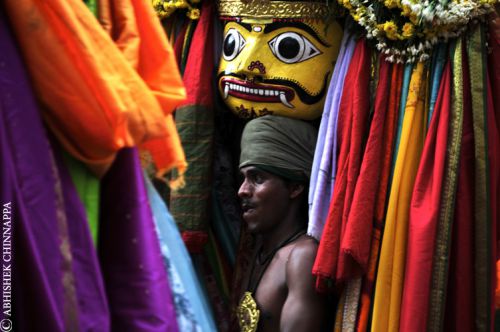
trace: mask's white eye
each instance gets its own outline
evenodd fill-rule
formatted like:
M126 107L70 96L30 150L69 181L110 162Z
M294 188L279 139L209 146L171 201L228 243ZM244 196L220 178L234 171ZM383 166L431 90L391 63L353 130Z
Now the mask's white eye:
M321 54L321 53L306 37L294 32L285 32L275 37L268 43L270 48L273 53L279 60L289 64L301 62Z
M246 42L242 35L235 29L231 27L227 32L224 38L223 47L223 56L226 61L232 61L241 51L246 44Z

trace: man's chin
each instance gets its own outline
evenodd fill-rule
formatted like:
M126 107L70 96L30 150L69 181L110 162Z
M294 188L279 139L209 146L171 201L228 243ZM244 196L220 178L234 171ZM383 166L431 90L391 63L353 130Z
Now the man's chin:
M245 222L246 223L248 232L252 234L256 234L259 233L259 228L256 222L251 219L253 218L247 218L243 217L243 219Z

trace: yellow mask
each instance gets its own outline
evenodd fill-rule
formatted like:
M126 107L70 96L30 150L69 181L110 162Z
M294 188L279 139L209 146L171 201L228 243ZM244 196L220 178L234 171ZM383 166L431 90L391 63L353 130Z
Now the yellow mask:
M253 19L227 23L224 30L224 40L218 75L218 89L225 103L238 117L249 118L271 114L307 120L318 118L322 112L329 82L338 53L343 30L336 21L325 22L321 20L288 21L276 22L264 19Z

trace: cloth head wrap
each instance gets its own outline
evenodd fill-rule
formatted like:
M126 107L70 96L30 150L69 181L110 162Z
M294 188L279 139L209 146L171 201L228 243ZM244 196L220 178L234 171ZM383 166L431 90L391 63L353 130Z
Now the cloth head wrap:
M249 122L244 129L241 142L240 168L247 166L254 166L291 180L302 182L306 182L309 180L314 154L317 135L316 129L311 125L303 121L279 116L269 115L257 118Z

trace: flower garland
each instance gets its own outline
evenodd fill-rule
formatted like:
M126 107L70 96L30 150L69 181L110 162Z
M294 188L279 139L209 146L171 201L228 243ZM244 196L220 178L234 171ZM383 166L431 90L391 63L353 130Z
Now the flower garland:
M186 15L189 19L194 20L199 19L200 15L200 10L192 5L197 4L202 0L152 0L152 4L158 16L162 19L171 15L178 9L186 9Z
M378 50L387 55L386 59L391 62L406 63L428 60L430 51L436 43L458 36L464 31L471 20L483 17L490 12L494 10L494 6L499 0L426 0L422 1L414 0L338 0L339 4L346 8L355 21L366 30L367 39L374 39Z

